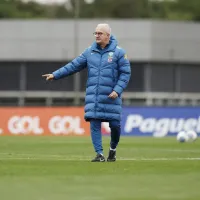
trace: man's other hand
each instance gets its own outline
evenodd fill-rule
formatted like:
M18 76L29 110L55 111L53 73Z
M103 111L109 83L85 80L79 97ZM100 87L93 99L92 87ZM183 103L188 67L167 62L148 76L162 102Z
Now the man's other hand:
M45 74L43 75L42 76L42 77L46 77L47 82L49 80L53 80L54 79L54 75L52 74Z
M118 97L118 94L114 91L107 97L114 99Z

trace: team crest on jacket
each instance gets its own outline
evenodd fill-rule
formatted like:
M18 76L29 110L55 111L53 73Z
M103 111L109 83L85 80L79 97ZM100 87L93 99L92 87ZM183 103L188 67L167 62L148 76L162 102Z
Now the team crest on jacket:
M113 52L109 52L108 55L108 62L112 62L113 58Z

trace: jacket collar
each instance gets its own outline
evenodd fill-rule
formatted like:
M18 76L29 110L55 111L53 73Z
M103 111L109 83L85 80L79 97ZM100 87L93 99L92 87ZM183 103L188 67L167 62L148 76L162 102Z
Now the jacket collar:
M101 49L99 45L95 42L92 44L92 50L95 51L102 53L109 51L113 51L116 47L117 46L117 42L116 38L112 35L111 35L109 43L104 49Z

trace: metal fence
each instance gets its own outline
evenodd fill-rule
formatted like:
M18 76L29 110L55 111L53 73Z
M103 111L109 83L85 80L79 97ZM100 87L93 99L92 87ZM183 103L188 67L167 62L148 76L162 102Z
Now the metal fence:
M66 62L0 62L0 74L2 75L0 81L0 106L36 106L52 106L75 105L83 105L84 103L85 90L87 77L87 68L80 73L78 81L76 77L72 76L56 81L47 82L41 75L45 73L50 73L66 63ZM198 64L190 64L164 63L152 63L132 62L131 64L132 74L130 82L123 95L124 105L164 105L168 106L179 105L200 105L200 81L199 76L200 72L200 68Z

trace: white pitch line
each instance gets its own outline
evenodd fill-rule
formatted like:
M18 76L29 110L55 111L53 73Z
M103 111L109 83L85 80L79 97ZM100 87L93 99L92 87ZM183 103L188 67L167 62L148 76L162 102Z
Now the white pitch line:
M200 150L190 150L182 149L184 150L180 149L169 149L155 148L156 149L150 148L142 148L140 149L136 148L132 148L130 149L128 150L132 152L137 151L139 151L137 150L142 151L146 151L150 152L149 151L154 152L161 151L166 152L170 152L185 153L199 153L200 155Z
M26 157L41 158L50 158L54 159L55 158L66 158L66 155L50 154L33 154L19 153L9 152L11 153L1 152L0 153L0 159L2 154L2 156L7 156L11 158L16 157ZM67 158L73 157L74 159L79 158L83 158L83 156L78 155L74 155L72 156L67 156ZM91 158L88 156L84 156L84 158Z
M22 156L33 157L56 157L60 158L60 157L62 158L66 156L67 155L51 154L34 154L24 153L8 152L0 152L0 157L1 155L12 156L20 156L24 157ZM173 152L186 153L192 153L197 154L195 153L200 153L200 150L190 150L182 149L184 150L178 149L167 149L161 148L157 149L147 148L142 148L144 149L140 149L140 151L143 150L148 151L152 151L152 152L160 150L159 151ZM73 155L73 158L80 158L80 156ZM131 151L137 150L139 149L134 148L136 149L132 149ZM87 158L90 158L89 155ZM86 158L86 156L84 157Z
M0 160L35 160L52 161L90 161L91 158L82 157L67 157L63 158L49 157L43 158L45 157L0 157ZM178 157L176 158L118 158L117 161L184 161L182 160L193 161L200 160L200 158L196 157L188 157L182 158Z
M155 149L157 150L169 152L173 152L184 153L200 153L200 150L194 150L180 149Z
M186 158L182 157L184 158L120 158L121 161L125 160L126 161L174 161L189 160L200 160L200 158L194 157L195 158L191 158L185 157Z
M35 157L63 157L67 155L52 154L36 154L22 153L8 152L0 152L0 157L1 155L4 156L2 155L9 156L25 156L30 157L28 156L32 157L30 156ZM73 155L74 158L79 157L79 158L81 157L77 155Z

